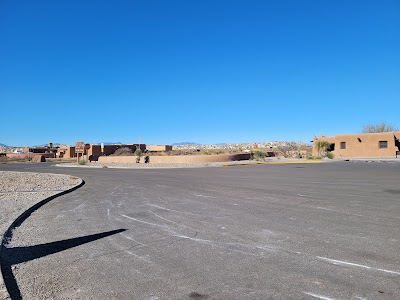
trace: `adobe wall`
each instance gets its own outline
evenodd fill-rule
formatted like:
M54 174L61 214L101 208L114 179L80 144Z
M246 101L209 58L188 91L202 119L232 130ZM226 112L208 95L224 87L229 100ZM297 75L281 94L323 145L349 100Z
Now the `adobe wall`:
M110 155L114 153L117 149L124 148L128 148L132 150L132 152L136 151L139 145L137 144L124 144L122 145L104 145L104 155ZM102 155L101 150L101 145L91 145L91 147L88 151L88 155L100 156ZM141 143L140 147L143 152L146 148L146 145Z
M6 156L11 159L21 159L32 158L35 156L42 156L46 158L55 158L55 154L53 153L16 153L7 153Z
M28 158L28 154L26 153L7 153L6 156L7 158L14 159L23 159ZM32 158L32 153L31 156Z
M368 157L378 157L387 158L396 156L396 151L400 151L395 143L395 137L399 139L400 137L400 132L388 132L384 133L372 133L360 134L338 135L331 137L319 137L318 140L325 140L331 143L335 143L335 150L332 152L335 158ZM379 141L387 141L387 148L379 148ZM313 155L317 154L315 146L316 138L314 141ZM346 149L341 149L341 143L346 142Z
M149 163L160 164L186 164L199 163L222 162L227 162L234 161L247 160L251 158L251 154L228 154L224 155L190 155L168 156L149 156ZM136 156L100 156L98 162L101 163L136 163ZM144 157L141 157L141 163L144 163Z
M114 153L117 149L121 148L126 147L130 148L133 152L137 149L138 145L139 144L124 144L122 145L104 145L104 155L110 155ZM101 145L91 145L91 149L83 151L85 156L87 151L88 155L100 156L102 155L101 150ZM75 146L70 146L66 148L64 148L65 152L64 157L71 158L76 157L75 148ZM140 149L144 152L146 148L146 144L140 144Z

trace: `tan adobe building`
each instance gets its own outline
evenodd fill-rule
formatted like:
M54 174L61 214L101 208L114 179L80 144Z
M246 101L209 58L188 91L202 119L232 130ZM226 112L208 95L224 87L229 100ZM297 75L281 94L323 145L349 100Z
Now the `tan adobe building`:
M396 157L396 153L400 156L399 150L400 152L400 132L385 132L381 133L371 133L349 134L344 134L333 136L322 136L314 138L313 143L313 156L318 156L319 154L316 145L316 141L326 141L330 143L330 147L326 151L331 152L334 156L334 158L346 158L357 157L364 158L373 157L392 158Z
M114 153L117 149L122 148L128 148L132 150L132 152L136 152L134 151L139 148L144 152L146 148L146 144L132 144L104 145L104 149L103 147L104 152L102 153L101 149L101 145L93 144L91 144L91 146L89 150L84 150L84 155L93 156L98 157L104 155L110 155ZM75 151L75 146L68 146L66 147L60 147L58 151L59 153L59 157L63 157L70 158L76 157L77 155Z
M152 152L167 152L172 151L172 146L170 145L147 145L146 150Z

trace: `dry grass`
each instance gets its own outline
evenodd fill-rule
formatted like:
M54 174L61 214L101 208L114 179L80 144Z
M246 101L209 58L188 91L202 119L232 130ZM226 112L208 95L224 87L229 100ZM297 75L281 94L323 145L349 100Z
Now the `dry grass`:
M30 161L26 158L12 158L4 157L0 157L0 163L10 163L23 162L27 162Z
M53 162L75 162L76 160L76 158L46 158L46 161Z

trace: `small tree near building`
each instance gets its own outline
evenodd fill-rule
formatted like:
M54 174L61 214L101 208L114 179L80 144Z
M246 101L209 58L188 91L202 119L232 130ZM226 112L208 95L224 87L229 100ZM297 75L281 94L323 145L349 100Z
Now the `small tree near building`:
M398 129L394 126L390 124L383 122L382 122L378 124L368 124L363 127L363 133L377 133L388 132L397 131Z
M322 140L317 140L315 146L318 153L318 156L324 156L325 153L330 146L330 143L328 141Z
M137 158L136 159L136 163L140 163L140 159L143 154L141 150L140 149L136 149L136 152L135 150L134 154Z

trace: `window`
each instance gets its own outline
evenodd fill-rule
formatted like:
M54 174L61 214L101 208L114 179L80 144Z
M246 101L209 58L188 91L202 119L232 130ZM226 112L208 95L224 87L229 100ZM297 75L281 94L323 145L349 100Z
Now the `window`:
M346 142L341 142L340 145L341 150L342 149L346 149Z
M379 147L380 149L384 149L388 148L388 142L386 141L379 141Z

